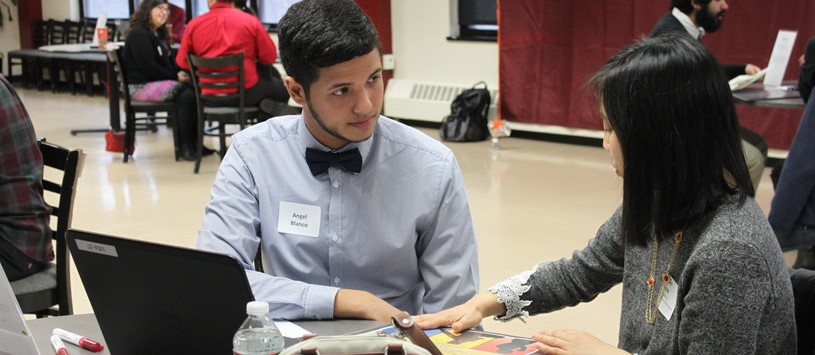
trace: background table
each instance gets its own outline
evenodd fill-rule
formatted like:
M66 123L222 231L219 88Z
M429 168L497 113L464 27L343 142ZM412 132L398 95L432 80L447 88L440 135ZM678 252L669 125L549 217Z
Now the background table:
M742 103L756 106L780 108L802 108L805 106L799 92L797 91L796 82L785 81L781 87L768 87L761 83L754 83L741 90L733 92L733 96L737 103Z

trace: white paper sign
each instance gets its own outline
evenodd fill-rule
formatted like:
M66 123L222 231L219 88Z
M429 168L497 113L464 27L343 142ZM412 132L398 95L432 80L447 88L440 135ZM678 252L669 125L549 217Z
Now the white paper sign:
M288 234L292 234L313 237L318 237L320 229L321 213L321 209L317 206L307 205L281 201L279 207L278 232Z
M670 320L675 308L678 295L678 286L672 277L669 276L669 282L667 285L662 298L658 306L658 309L661 313L666 319L666 320Z
M768 87L776 87L781 86L794 43L797 35L797 31L783 30L779 30L773 50L770 59L764 81L764 85Z

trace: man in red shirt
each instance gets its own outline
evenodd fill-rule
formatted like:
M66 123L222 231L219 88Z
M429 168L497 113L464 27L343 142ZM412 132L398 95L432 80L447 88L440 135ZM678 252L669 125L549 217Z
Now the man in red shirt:
M230 0L207 0L210 11L193 19L187 24L176 60L179 67L185 70L190 70L187 53L209 58L244 52L245 88L245 104L249 106L259 106L269 117L278 113L263 108L278 107L268 102L288 102L289 96L279 75L272 75L271 70L275 70L271 66L277 58L277 50L265 28L256 17L233 8ZM204 93L216 93L220 90L225 93L227 89L203 89ZM224 102L223 105L233 105L238 103Z

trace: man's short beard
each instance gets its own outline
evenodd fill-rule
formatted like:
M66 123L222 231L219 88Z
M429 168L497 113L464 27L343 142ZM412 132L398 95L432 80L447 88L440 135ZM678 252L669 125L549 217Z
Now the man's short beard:
M722 25L722 20L718 17L724 14L726 10L722 10L713 15L707 7L699 11L696 15L696 21L698 25L704 29L706 33L713 33L717 31Z

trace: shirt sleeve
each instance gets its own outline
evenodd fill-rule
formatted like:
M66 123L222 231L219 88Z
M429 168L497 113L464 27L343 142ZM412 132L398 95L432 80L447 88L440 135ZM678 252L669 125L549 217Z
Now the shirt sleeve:
M683 273L691 280L680 280L680 284L688 285L689 289L680 302L684 303L679 324L679 348L681 354L755 354L758 348L756 342L762 338L758 328L763 324L762 319L768 312L765 308L775 307L777 298L772 289L770 268L765 257L768 253L742 241L729 240L712 243L705 248L697 249ZM722 262L722 250L728 254L727 262Z
M435 192L440 197L437 212L433 221L425 231L420 231L419 241L417 247L419 269L424 283L425 293L423 300L423 309L425 313L434 313L464 303L478 292L479 273L477 255L477 245L465 188L459 167L451 151L448 156Z
M513 307L513 309L523 310L532 315L542 313L550 312L592 300L599 294L622 282L624 269L625 251L621 233L620 223L622 211L618 209L615 213L598 231L596 235L583 250L575 251L570 259L563 259L539 264L529 276L522 295L514 301L523 303L523 307ZM510 310L510 305L505 306ZM523 315L522 311L517 315ZM508 314L509 317L516 316Z
M180 69L189 71L190 67L188 61L187 54L190 50L192 45L192 34L195 30L195 26L189 26L185 29L180 46L175 59L176 63Z
M812 158L815 147L815 105L808 105L791 146L775 191L768 219L771 225L778 235L783 235L791 232L798 221L815 188L815 162Z
M334 298L339 289L334 287L315 285L254 271L253 262L261 241L259 209L257 187L248 168L236 149L229 149L218 171L211 194L211 199L206 207L203 225L199 231L198 248L204 250L230 255L240 262L247 271L247 276L256 300L268 302L274 318L289 319L333 319Z

